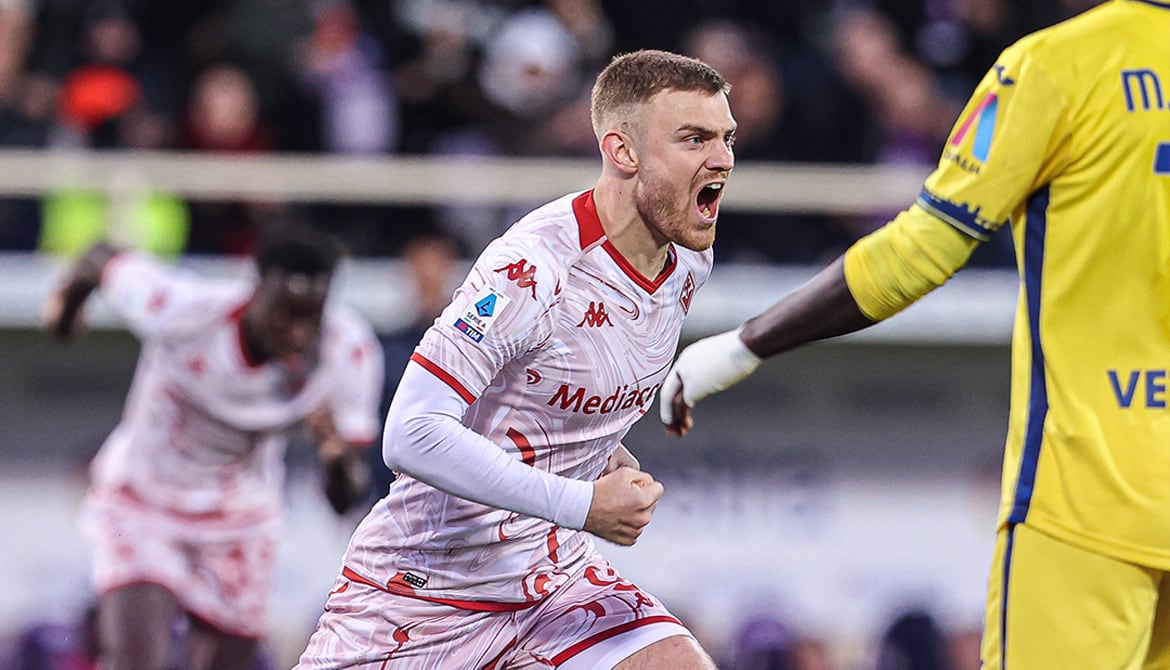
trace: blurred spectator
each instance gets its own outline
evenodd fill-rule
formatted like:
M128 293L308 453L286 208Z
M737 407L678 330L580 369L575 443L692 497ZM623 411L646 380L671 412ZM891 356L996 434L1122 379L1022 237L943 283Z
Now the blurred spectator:
M472 80L465 83L468 99L476 102L474 115L467 116L464 123L436 134L429 149L432 154L455 156L546 155L540 128L564 106L584 95L585 80L580 75L581 60L574 36L551 11L535 7L503 18L494 34L484 37L482 60L476 61ZM451 205L438 208L438 222L448 234L455 236L469 249L481 249L528 209L522 205L513 209L491 206ZM585 137L593 138L591 128Z
M195 79L186 109L180 146L186 150L226 153L259 153L274 150L271 131L261 116L259 99L251 76L240 66L228 63L217 63L206 68ZM277 207L266 202L216 202L202 201L191 204L191 227L188 249L191 253L246 255L254 250L261 222Z
M916 609L899 614L881 638L875 670L952 670L945 636L932 615L925 611Z
M96 606L87 609L77 622L60 623L54 622L37 623L28 627L20 634L12 651L6 658L0 658L0 670L98 670L98 652L94 628L96 624Z
M484 58L477 72L477 82L490 101L505 110L520 123L543 117L556 107L568 101L582 87L578 69L580 57L573 34L553 13L542 9L531 9L516 13L503 22L498 32L487 41Z
M22 1L0 3L0 147L39 147L45 144L52 111L54 85L47 77L34 75L26 70L29 54L36 36L34 19L28 8ZM39 219L35 200L31 198L0 198L0 249L30 250L35 247L39 234Z
M737 162L815 160L818 154L806 152L793 138L803 136L805 146L827 144L831 139L808 137L813 133L807 127L799 134L786 133L786 128L800 123L790 117L789 99L799 100L805 91L789 91L776 48L764 34L732 20L713 20L687 34L683 42L683 51L713 65L733 84L730 102L738 124L735 148ZM853 239L827 216L772 213L758 214L733 212L721 212L715 249L718 261L812 263L829 258L844 249ZM825 97L820 103L822 115L831 117L847 115L848 95ZM841 129L833 129L835 136L844 134Z
M680 37L688 30L701 23L703 19L709 18L709 7L718 3L708 3L701 0L641 0L637 2L629 2L625 0L600 0L614 28L614 50L620 53L642 48L648 48L675 51L680 50Z
M452 238L432 232L424 232L406 242L399 255L409 286L401 286L400 290L409 292L413 299L413 317L410 323L397 331L380 335L385 366L384 385L379 415L385 417L408 361L423 334L448 303L460 279L456 272L461 255L458 246ZM372 493L374 500L382 498L395 477L383 461L381 448L376 447L368 450L372 480Z
M602 69L614 53L613 49L614 35L612 26L600 0L546 0L545 5L573 36L586 69L591 73Z
M901 0L876 0L870 4L879 13L889 18L897 33L901 47L934 72L947 92L963 98L979 81L1001 51L1021 36L1036 28L1057 22L1098 4L1102 0L922 0L914 3Z
M831 41L835 61L844 78L864 100L867 108L873 111L869 140L872 158L878 162L929 165L934 163L960 102L948 99L936 88L932 73L902 50L894 25L887 17L871 9L854 9L842 12L835 25Z
M873 161L881 164L921 166L925 173L934 165L963 101L946 94L933 71L903 49L894 21L873 9L851 9L839 14L832 41L835 58L844 78L856 89L872 112L867 139ZM1001 231L987 244L983 245L972 256L971 265L1013 265L1014 254L1009 231ZM888 211L850 220L848 227L854 239L871 232L894 216L897 211ZM990 61L983 66L984 71L991 67Z
M299 70L304 52L309 48L317 26L310 0L232 0L223 4L221 32L223 50L217 56L235 61L249 76L258 109L272 141L271 150L314 151L320 148L318 108L299 84Z
M153 110L151 100L156 99L141 73L147 68L140 58L140 31L123 5L115 0L104 0L90 4L82 20L81 62L64 77L59 95L57 123L50 139L55 145L98 149L125 148L150 150L167 147L174 137L171 121ZM42 226L37 248L48 253L76 255L99 240L110 238L128 246L146 249L164 256L173 256L185 250L188 232L188 214L185 203L174 194L153 190L144 174L119 174L120 187L113 193L67 189L47 193L42 202Z
M97 607L95 603L84 610L75 622L46 622L32 624L19 635L11 652L0 658L0 670L99 670L99 653L97 633ZM182 662L183 628L183 623L177 620L172 628L175 653L163 670L181 670ZM252 670L272 670L276 667L272 653L265 647L260 648Z
M274 149L270 131L260 113L259 99L252 78L246 70L234 64L223 63L210 66L198 75L190 93L184 128L183 148L198 151L256 153Z
M835 667L825 643L819 639L798 634L777 619L769 616L762 616L747 620L740 628L732 647L730 657L723 665L730 670L831 670Z
M734 68L732 104L740 121L738 156L741 161L920 163L934 153L952 112L952 93L967 92L1002 46L1031 29L1063 18L1097 0L869 1L778 0L771 2L688 0L403 0L234 0L230 2L111 0L52 1L7 0L0 9L0 146L58 145L109 148L176 148L199 151L315 151L369 155L389 153L512 156L590 156L596 153L581 85L614 54L643 46L690 52ZM869 219L845 221L822 216L724 214L718 252L724 260L817 263L874 225ZM351 205L316 208L321 220L338 226L359 254L385 254L405 237L399 222L434 218L471 249L479 248L518 212L494 208L430 208L426 211ZM188 244L156 247L159 252L248 253L258 219L268 215L263 203L195 203ZM31 201L0 201L0 247L29 249L38 243L38 214ZM986 245L996 263L1011 262L1010 240ZM65 239L91 237L80 226ZM66 211L94 209L69 202Z
M979 624L967 628L960 629L949 635L947 643L948 656L952 670L981 670L981 650L982 628Z
M880 164L921 166L925 174L934 165L963 101L946 94L932 70L904 50L894 20L870 7L845 10L839 15L832 37L833 53L842 75L855 89L872 112L866 139L872 160ZM1011 265L1014 261L1010 235L1004 230L989 243L980 248L972 258L971 265ZM851 237L856 238L871 232L894 216L896 210L848 220L847 225ZM983 65L984 71L990 67L990 62Z
M61 87L59 118L63 132L73 139L64 139L61 143L86 145L102 148L117 145L117 120L142 104L143 94L140 82L126 67L137 52L137 28L121 15L98 16L87 24L85 38L92 60L77 67L66 76Z
M385 68L382 46L362 24L354 6L349 0L325 0L316 6L314 30L299 58L299 75L302 87L317 109L319 143L321 150L332 154L370 156L397 152L400 139L399 104L391 76ZM397 239L403 236L401 222L414 219L407 210L356 203L347 205L321 204L314 208L317 220L327 224L358 253L365 255L384 255Z
M506 109L518 131L500 150L507 154L595 157L598 151L590 117L588 80L607 64L611 55L612 28L596 0L548 0L546 8L520 11L503 24L499 32L485 47L486 59L479 71L479 79L490 100ZM502 84L513 87L516 91L508 92Z
M347 154L393 153L397 147L399 128L396 96L390 80L383 70L381 50L371 36L362 29L351 3L346 0L331 0L318 9L313 33L300 59L301 77L320 107L322 149L328 152Z
M173 121L159 109L167 109L171 83L163 74L166 68L143 56L141 31L125 5L118 0L94 0L83 4L78 28L77 53L71 55L71 65L63 76L58 102L58 115L51 142L59 146L97 148L149 147L154 148L168 146L173 140Z
M401 0L394 4L393 19L414 38L415 46L395 71L402 108L404 129L402 150L406 153L422 154L431 152L435 136L451 130L479 124L488 108L474 82L477 59L487 38L498 30L499 25L513 10L527 3L493 2L489 0Z

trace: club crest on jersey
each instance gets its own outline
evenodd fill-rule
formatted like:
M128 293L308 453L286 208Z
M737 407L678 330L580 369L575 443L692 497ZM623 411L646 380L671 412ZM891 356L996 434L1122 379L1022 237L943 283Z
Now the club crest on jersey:
M689 309L696 289L696 285L692 275L689 271L685 280L680 294L679 301L683 309L685 314L689 313Z
M503 295L495 293L492 289L485 287L471 300L459 318L453 324L456 329L463 333L478 344L490 329L510 299Z
M520 259L514 263L508 264L494 270L496 273L506 272L506 276L509 281L514 281L520 289L530 288L532 297L535 301L536 297L536 283L535 276L536 266L528 264L527 259Z

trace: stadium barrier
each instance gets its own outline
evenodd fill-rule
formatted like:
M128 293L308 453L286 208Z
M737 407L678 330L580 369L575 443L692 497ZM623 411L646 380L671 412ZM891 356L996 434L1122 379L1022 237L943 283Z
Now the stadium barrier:
M452 157L348 157L290 154L240 156L165 152L46 150L11 150L0 152L0 197L36 197L63 188L106 193L113 209L149 189L165 190L192 200L268 199L275 202L392 205L461 204L494 205L533 205L592 185L599 171L595 159ZM722 206L725 211L858 215L899 210L913 200L927 171L923 167L757 163L740 163ZM871 341L910 342L1001 343L1009 338L1018 282L1011 271L969 269L899 318L851 337ZM730 264L718 266L691 313L683 337L692 338L734 326L806 280L817 268ZM0 327L30 327L38 323L39 303L61 266L60 259L24 254L0 254L6 280L0 284ZM409 313L409 295L387 296L385 281L398 273L396 261L360 259L348 262L340 284L344 297L368 315L380 330L397 329ZM247 265L228 259L184 259L213 273L244 272ZM94 312L93 326L109 326L108 316L99 306ZM110 222L116 237L118 221Z

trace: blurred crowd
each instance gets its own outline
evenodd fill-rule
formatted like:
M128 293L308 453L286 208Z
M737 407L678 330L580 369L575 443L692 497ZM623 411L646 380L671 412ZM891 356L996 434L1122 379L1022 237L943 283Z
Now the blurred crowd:
M706 639L704 643L724 670L979 670L979 631L975 629L948 631L928 609L912 608L894 612L862 655L868 659L859 663L840 660L828 640L808 633L773 615L748 616L736 627L731 639L724 645L715 645ZM95 638L95 609L89 608L75 621L38 623L30 626L12 640L0 640L0 670L99 670ZM273 649L264 647L255 663L254 670L272 670L278 667ZM176 648L181 649L181 624L175 626ZM180 653L167 668L181 670Z
M737 160L932 165L961 104L1002 48L1032 29L1048 25L1097 2L1087 0L167 0L0 0L0 148L160 149L234 153L297 152L361 155L594 156L597 148L588 121L588 83L614 54L639 48L660 48L696 56L712 64L733 83L732 106L739 125ZM139 243L163 254L247 254L261 226L292 216L329 226L360 256L391 255L420 230L446 233L473 254L522 212L486 207L291 206L272 202L189 202L172 193L148 191L126 211ZM724 213L716 250L722 259L799 263L823 262L886 218ZM0 200L0 249L70 253L105 233L111 213L104 194L65 190L39 199ZM1010 243L989 245L984 263L1011 263Z

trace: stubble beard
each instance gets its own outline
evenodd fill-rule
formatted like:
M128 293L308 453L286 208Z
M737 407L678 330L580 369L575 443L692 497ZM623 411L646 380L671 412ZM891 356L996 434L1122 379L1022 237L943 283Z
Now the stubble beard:
M653 175L643 174L643 179L639 182L635 196L635 204L637 212L643 221L666 240L695 251L703 251L710 247L713 240L704 235L701 237L691 233L689 227L686 195L668 181Z

